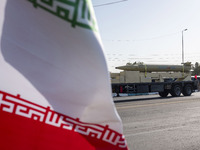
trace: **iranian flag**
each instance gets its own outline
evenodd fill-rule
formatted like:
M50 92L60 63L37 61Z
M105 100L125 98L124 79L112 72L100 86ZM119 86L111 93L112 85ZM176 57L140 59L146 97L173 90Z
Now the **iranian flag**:
M103 53L103 49L92 5L89 0L1 0L0 7L0 38L1 42L0 57L0 149L3 150L64 150L78 150L82 149L91 150L126 150L127 146L123 134L121 121L114 106L111 94L111 89L107 67Z

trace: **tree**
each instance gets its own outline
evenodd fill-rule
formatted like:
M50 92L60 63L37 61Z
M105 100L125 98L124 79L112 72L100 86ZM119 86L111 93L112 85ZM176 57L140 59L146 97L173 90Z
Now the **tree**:
M193 68L194 72L193 70L192 75L200 75L200 66L198 62L196 62Z

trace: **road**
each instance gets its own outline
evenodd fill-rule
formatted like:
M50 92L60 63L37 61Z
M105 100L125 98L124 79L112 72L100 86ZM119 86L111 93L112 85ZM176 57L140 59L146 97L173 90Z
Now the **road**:
M192 93L192 96L185 97L183 96L177 97L161 98L157 95L139 96L126 97L114 98L115 104L118 112L122 120L124 129L124 133L130 150L200 150L200 92Z

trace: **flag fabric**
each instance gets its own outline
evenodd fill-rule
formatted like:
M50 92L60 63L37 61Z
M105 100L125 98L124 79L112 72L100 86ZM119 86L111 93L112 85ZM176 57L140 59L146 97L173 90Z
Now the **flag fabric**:
M67 149L85 149L89 150L108 149L125 150L127 147L123 134L121 121L114 106L111 94L111 90L108 71L104 56L102 43L100 37L91 1L87 0L1 0L0 9L0 38L1 42L0 61L1 72L0 77L0 150L21 149L21 150L28 149L50 149L54 149L58 150Z

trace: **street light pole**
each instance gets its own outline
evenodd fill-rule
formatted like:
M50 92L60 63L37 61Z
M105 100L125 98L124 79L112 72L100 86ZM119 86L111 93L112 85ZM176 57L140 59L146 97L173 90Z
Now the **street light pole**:
M187 29L183 29L185 30L182 30L182 64L184 64L184 41L183 32L186 31L187 31Z

